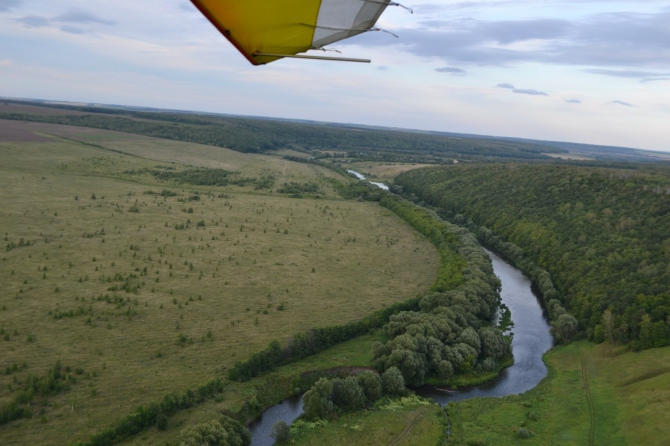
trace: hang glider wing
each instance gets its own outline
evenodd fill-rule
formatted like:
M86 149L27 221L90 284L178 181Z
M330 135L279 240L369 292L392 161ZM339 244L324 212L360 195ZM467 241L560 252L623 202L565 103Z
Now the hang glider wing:
M324 46L371 30L380 16L388 5L393 3L389 0L191 0L194 4L225 37L254 65L262 65L284 57L290 57L311 49L320 49Z

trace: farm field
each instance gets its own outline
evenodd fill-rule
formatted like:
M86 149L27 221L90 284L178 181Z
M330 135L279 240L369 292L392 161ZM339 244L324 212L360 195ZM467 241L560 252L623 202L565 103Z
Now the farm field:
M331 181L346 181L334 172L317 166L290 162L276 156L244 154L219 148L84 128L0 121L0 202L0 234L4 239L0 263L0 406L11 401L30 377L44 378L60 360L62 375L72 376L70 389L31 402L33 418L13 421L0 428L0 444L65 444L84 439L147 403L225 375L227 368L270 343L313 327L354 321L384 306L416 296L431 288L440 260L431 244L390 212L372 203L340 200L333 191ZM229 178L245 180L223 186L195 185L160 179L159 174L190 172L205 168L233 172ZM292 193L280 193L284 183L311 184L304 198L291 198Z
M627 352L625 348L603 344L597 345L586 342L578 342L566 346L556 347L545 355L550 375L535 388L525 394L498 399L494 398L468 400L447 406L452 424L451 445L515 445L519 444L542 445L667 445L670 438L670 347L647 350L638 353ZM530 438L521 439L518 432L523 428L527 429Z

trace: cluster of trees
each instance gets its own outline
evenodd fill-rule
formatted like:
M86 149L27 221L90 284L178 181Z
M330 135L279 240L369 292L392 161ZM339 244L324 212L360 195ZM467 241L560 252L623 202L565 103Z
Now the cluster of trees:
M480 228L480 237L523 267L523 252L538 268L523 268L541 290L549 313L555 321L555 334L569 338L575 322L563 313L565 307L575 317L585 336L594 341L631 342L634 349L670 345L670 237L670 180L667 169L662 167L631 165L632 169L588 167L569 165L514 165L484 165L426 169L402 174L395 180L405 194L417 201L442 209L447 216L458 217L467 225L489 227L492 233ZM500 249L505 241L517 245L518 252L512 247ZM552 278L555 292L548 286Z
M348 151L348 156L387 161L440 162L462 157L492 157L497 158L550 159L543 153L567 152L563 149L535 143L461 135L457 137L437 133L388 130L367 127L311 123L266 119L171 113L153 113L86 107L70 107L71 109L92 114L78 115L46 115L15 113L0 113L0 119L8 119L90 127L229 148L243 152L263 152L287 148L303 151L322 150Z
M63 368L60 360L58 360L45 376L41 378L35 375L28 374L23 383L23 389L19 390L18 395L0 409L0 426L21 418L32 418L32 412L30 409L30 403L37 397L46 397L70 390L72 384L76 383L76 377L69 373L70 367Z
M6 251L8 252L13 250L14 249L24 247L28 247L32 246L35 242L30 240L25 241L22 237L18 243L12 241L6 245ZM8 241L7 237L5 237L5 241Z
M239 172L229 171L217 168L200 168L177 171L170 169L154 169L144 168L138 170L134 169L123 172L129 174L142 174L147 173L162 181L171 181L182 184L187 184L205 186L222 186L234 185L241 186L254 185L255 190L271 188L274 184L275 179L273 175L263 176L258 178L246 177L239 177ZM173 196L173 194L167 195L170 192L163 189L162 196ZM195 199L200 200L199 195Z
M311 421L336 419L339 414L361 410L371 406L383 396L394 397L403 395L406 391L403 376L397 368L390 368L380 377L377 373L370 371L362 372L354 376L330 379L322 378L313 385L303 396L304 408L304 417Z
M313 182L299 183L291 181L292 182L285 183L276 191L283 194L289 194L301 196L303 194L317 194L321 192L319 185Z
M491 325L500 303L500 281L494 274L490 260L471 233L455 225L443 221L436 215L411 203L391 195L383 198L380 204L394 211L431 240L438 249L442 258L440 271L432 293L425 296L420 300L420 310L401 312L391 317L386 329L389 341L385 344L378 342L373 345L374 366L381 372L396 367L400 370L407 384L417 386L423 384L426 376L435 376L447 381L458 373L482 372L495 370L500 362L511 354L510 344L501 331Z
M356 199L362 201L370 201L379 202L387 193L382 189L367 182L357 180L344 183L334 180L330 182L339 195L346 199Z
M217 420L197 424L183 430L181 434L181 439L180 446L249 446L251 443L251 436L248 430L236 420L224 415Z

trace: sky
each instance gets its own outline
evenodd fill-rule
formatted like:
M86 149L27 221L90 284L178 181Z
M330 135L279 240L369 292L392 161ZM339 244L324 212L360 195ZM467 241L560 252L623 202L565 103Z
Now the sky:
M371 64L286 59L253 68L187 0L0 0L0 96L126 105L348 123L633 147L670 152L670 1L648 0L623 1L599 0L399 0L415 12L398 7L388 7L377 26L393 33L371 32L331 45L345 57L373 59Z

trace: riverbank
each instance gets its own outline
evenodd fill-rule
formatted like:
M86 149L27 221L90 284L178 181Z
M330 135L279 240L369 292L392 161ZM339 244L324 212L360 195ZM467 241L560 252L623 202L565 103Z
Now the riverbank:
M537 387L523 394L498 398L474 399L446 405L452 424L451 444L458 445L472 444L509 446L518 444L525 427L530 436L523 443L530 445L658 445L670 444L670 347L648 350L638 353L628 352L625 347L591 343L583 341L553 348L543 357L550 373Z
M447 382L444 382L436 377L428 377L425 381L426 385L441 387L446 387L448 391L455 390L461 390L469 388L493 381L501 377L504 370L514 365L514 358L511 354L507 359L503 360L494 371L477 374L472 374L458 375Z
M365 438L366 444L416 446L440 446L444 444L446 432L446 420L443 411L439 405L424 402L403 404L399 401L398 404L377 410L345 415L337 420L328 423L322 426L312 428L308 425L302 425L299 431L295 436L292 444L302 446L333 446L362 444L360 439Z

